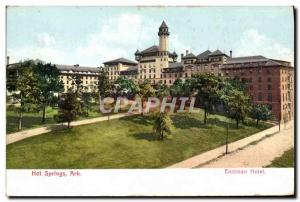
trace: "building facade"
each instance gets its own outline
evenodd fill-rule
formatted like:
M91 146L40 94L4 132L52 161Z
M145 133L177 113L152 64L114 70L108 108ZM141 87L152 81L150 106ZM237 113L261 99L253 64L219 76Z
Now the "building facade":
M248 92L251 99L253 103L267 104L270 108L273 114L280 120L289 120L293 119L294 115L294 72L293 68L289 62L277 60L269 59L262 56L251 56L249 57L242 57L232 58L228 59L227 63L222 65L221 70L224 76L238 78L243 81L248 83Z
M185 54L181 54L180 62L177 62L177 55L175 51L172 53L168 50L170 31L164 20L158 30L159 41L159 45L152 46L141 51L137 50L134 55L137 63L132 61L126 68L118 68L116 64L110 61L104 63L105 70L109 72L110 78L113 82L118 76L122 76L139 81L149 79L154 86L157 82L161 82L167 85L172 85L176 79L183 79L190 78L193 74L202 73L212 73L220 76L237 78L249 83L248 93L253 103L261 103L268 104L273 114L280 120L290 120L294 118L294 69L289 62L267 58L262 56L233 57L232 51L229 51L229 55L219 50L212 51L208 50L196 55L186 50ZM123 58L119 65L120 67L125 64L125 60L129 59Z
M108 74L108 76L110 81L114 81L118 79L120 76L124 76L131 79L137 79L137 67L138 63L125 58L120 58L113 60L102 63L104 64L104 69Z
M64 87L64 92L67 92L69 89L76 90L76 85L74 85L75 79L75 77L79 77L82 83L81 84L85 92L95 92L97 91L98 79L100 68L79 66L78 64L74 65L61 65L57 64L54 66L56 66L60 73L60 78L63 83Z

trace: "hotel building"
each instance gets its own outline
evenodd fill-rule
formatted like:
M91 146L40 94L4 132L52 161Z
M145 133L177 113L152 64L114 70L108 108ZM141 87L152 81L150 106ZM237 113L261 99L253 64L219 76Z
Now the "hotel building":
M249 83L249 88L247 93L249 94L253 103L261 103L268 104L273 114L280 120L291 120L294 116L294 69L289 62L267 58L262 56L233 57L232 51L229 51L229 55L219 50L212 51L208 50L196 55L186 50L185 54L181 54L181 61L177 63L177 55L175 51L172 54L168 49L169 42L168 41L170 34L169 29L164 20L158 30L159 42L159 46L154 45L141 51L138 50L134 53L136 62L123 58L103 63L105 70L109 72L110 78L113 82L118 76L122 76L141 81L149 79L153 85L160 81L167 85L172 85L176 79L184 79L189 78L194 74L207 72L226 77L240 78L241 80Z
M140 82L148 79L154 85L160 82L171 86L176 79L184 79L189 78L194 74L206 72L226 77L240 78L241 80L249 83L248 93L251 98L253 103L261 103L268 104L274 115L281 120L291 120L294 116L294 69L289 62L274 59L270 59L262 56L233 57L231 50L229 55L219 50L212 51L208 50L196 55L186 50L185 54L181 54L180 62L177 61L177 52L169 52L169 39L170 33L167 24L163 21L158 31L159 45L155 45L147 48L141 51L137 50L134 55L136 62L125 58L120 58L104 62L104 66L100 68L85 67L77 65L56 65L60 73L60 77L64 84L64 93L70 88L74 88L73 83L74 75L80 76L84 87L87 92L97 91L98 77L100 69L103 68L108 74L109 79L113 82L122 76ZM13 64L7 63L7 70L13 69Z

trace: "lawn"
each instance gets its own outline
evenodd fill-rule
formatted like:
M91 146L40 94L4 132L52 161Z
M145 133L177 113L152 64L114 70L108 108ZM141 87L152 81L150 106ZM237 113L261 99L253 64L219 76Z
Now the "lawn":
M294 167L294 148L291 149L285 152L284 153L283 155L279 157L274 159L271 164L266 167Z
M31 128L35 128L51 124L57 123L53 118L54 115L57 114L57 108L47 107L46 112L46 121L45 123L41 123L42 117L42 112L37 113L29 112L24 113L22 121L22 130L30 129ZM7 134L15 132L18 132L18 115L17 113L12 106L8 107L7 106L6 115L6 120L7 118L6 124L6 128ZM95 105L94 104L89 112L89 116L87 117L79 117L79 120L90 118L100 117L101 115L98 111L97 106Z
M11 144L7 145L7 168L25 168L30 169L47 168L49 169L70 168L161 168L166 167L198 154L212 149L225 144L226 132L226 118L218 115L210 115L207 126L203 124L203 113L178 113L171 116L174 124L173 133L171 136L162 141L158 140L158 136L152 132L154 118L149 115L145 116L134 116L102 122L77 127L67 130L54 132L30 138ZM261 124L259 128L256 128L254 123L242 124L239 129L235 129L235 122L229 123L229 141L232 142L250 135L271 126L270 124Z

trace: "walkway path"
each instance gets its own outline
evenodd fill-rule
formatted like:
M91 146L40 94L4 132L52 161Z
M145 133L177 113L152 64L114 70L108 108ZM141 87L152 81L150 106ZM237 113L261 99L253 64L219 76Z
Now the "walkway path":
M6 135L6 144L10 144L30 137L39 135L53 131L64 129L67 127L67 123L63 123L61 124L53 124L42 127L22 131ZM107 116L100 117L71 122L71 126L76 126L88 124L105 121L109 119L117 119L122 117L131 116L136 114L138 113L119 113L121 114L110 115L109 117Z
M254 145L250 145L241 150L239 150L228 155L224 156L201 167L210 168L224 168L253 167L264 167L270 165L272 161L277 157L280 157L286 151L292 148L294 144L294 129L291 125L287 129L283 130L275 135L265 139L261 141Z
M252 143L263 139L267 137L272 138L267 136L273 135L276 136L280 135L280 137L285 134L291 137L287 137L287 139L286 143L281 143L284 145L288 148L289 147L291 147L291 141L293 138L291 132L294 129L284 129L283 124L281 127L281 131L278 133L279 128L278 125L260 132L243 139L237 141L229 144L228 147L228 151L231 152L237 151L239 149L243 148ZM198 155L183 161L175 164L167 168L192 168L202 166L215 159L219 158L224 155L225 151L225 145L224 145L217 148L204 153ZM280 142L275 142L271 141L273 142L272 148L277 149ZM248 152L248 156L244 157L245 159L246 160L252 158L252 157ZM217 165L221 166L219 167L227 167L221 163ZM275 154L279 154L275 156L278 156L281 152L281 150L280 150ZM290 122L288 127L291 128L292 123ZM236 161L241 161L241 159L236 159ZM273 146L276 145L276 147ZM229 153L228 156L230 155ZM264 154L259 154L262 155Z

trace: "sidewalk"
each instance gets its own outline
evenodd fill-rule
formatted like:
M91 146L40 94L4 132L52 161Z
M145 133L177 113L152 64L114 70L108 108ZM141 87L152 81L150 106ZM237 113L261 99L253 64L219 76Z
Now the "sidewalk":
M205 165L200 167L207 168L222 168L227 167L225 168L250 167L264 167L270 165L272 161L277 157L282 156L284 152L290 149L294 146L294 127L288 127L285 129L281 130L281 132L275 135L265 139L261 141L256 144L251 144L243 149L232 153L215 160Z
M61 123L59 124L53 124L37 128L25 130L19 132L13 133L6 135L6 144L10 144L27 138L47 133L53 131L64 129L67 127L67 123ZM121 113L113 115L100 117L71 122L70 126L76 126L88 124L105 121L112 119L116 119L128 116L137 115L141 113L139 112L134 112L132 113ZM195 108L193 113L199 112L199 109Z
M167 168L192 168L196 167L201 166L224 155L225 151L225 145L224 145L209 151L190 158L181 162L175 164ZM277 124L276 126L270 128L255 134L248 137L229 144L228 145L228 152L233 152L238 150L239 149L243 148L252 143L260 140L263 138L278 132L279 128ZM281 126L281 131L277 134L285 133L286 130L283 124ZM292 122L291 122L286 125L287 128L291 128L293 124ZM250 155L246 158L248 158L252 155Z
M60 124L53 124L42 127L22 131L6 135L6 144L10 144L27 138L39 135L53 131L59 130L67 128L67 123L62 123ZM70 126L76 126L88 124L105 121L113 119L116 119L124 117L131 116L136 114L138 113L120 113L122 114L117 114L113 115L100 117L96 118L88 119L77 121L71 122Z

